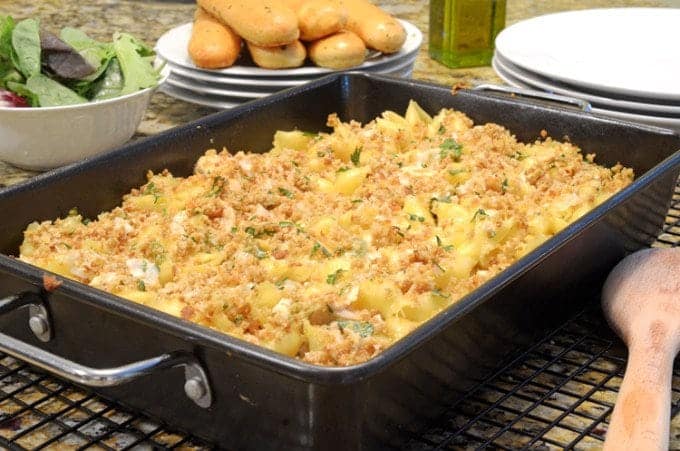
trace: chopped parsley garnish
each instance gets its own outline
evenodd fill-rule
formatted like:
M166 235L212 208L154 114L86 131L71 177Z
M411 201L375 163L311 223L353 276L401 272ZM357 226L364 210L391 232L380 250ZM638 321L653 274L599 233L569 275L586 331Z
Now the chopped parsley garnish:
M352 163L356 166L359 166L360 161L360 157L362 149L361 145L360 147L355 148L354 152L351 154L350 159Z
M439 127L438 132L440 135L445 133L446 131L446 129L444 125L442 123Z
M142 280L137 280L137 287L139 291L146 291L146 289L145 282Z
M166 258L166 252L162 244L158 240L153 240L150 244L150 250L153 255L156 266L160 266L164 262Z
M278 289L283 289L284 287L284 285L287 279L286 277L276 281L274 284Z
M501 186L503 194L504 193L507 191L508 185L508 180L506 177L502 182Z
M332 273L327 275L326 282L331 285L335 285L344 270L343 269L339 269Z
M453 139L448 137L440 146L440 157L442 160L450 156L456 161L458 161L462 154L462 146Z
M294 222L288 221L281 221L277 224L282 228L286 228L295 227L298 233L298 234L302 233L306 233L303 227L299 224Z
M488 216L484 209L478 209L475 213L472 219L473 222L479 218L482 218Z
M454 246L452 245L443 245L443 243L440 237L439 236L435 236L437 244L437 246L448 252L452 251L454 248Z
M279 186L278 190L279 193L284 196L292 199L294 197L293 193L290 190L280 187Z
M362 203L363 201L363 199L354 199L350 202L355 203Z
M340 168L335 172L340 173L345 172L349 170L349 168L345 166L344 166Z
M254 227L253 226L249 226L244 229L245 233L249 235L254 238L260 238L264 236L273 236L276 232L276 230L269 229L265 228L258 230Z
M374 331L373 325L367 322L363 322L348 320L338 320L337 323L341 330L348 329L358 334L363 338L373 335Z
M224 188L225 184L225 178L221 176L215 176L217 177L213 177L212 185L210 190L208 194L209 197L218 197L222 192Z
M435 202L447 203L451 203L451 195L449 194L445 194L447 195L443 195L430 198L431 202L437 201Z
M432 295L446 299L449 299L451 295L447 293L444 293L438 289L436 289L432 291Z
M142 194L147 195L153 195L154 197L154 204L157 203L157 202L160 197L160 193L154 182L149 182L142 192Z
M255 247L253 254L257 259L263 259L268 257L268 256L267 252L263 250L258 247Z
M457 169L455 170L450 170L448 171L449 175L454 176L468 171L465 169Z
M324 246L319 242L317 240L312 247L311 255L315 255L316 253L320 251L323 255L327 257L331 257L332 253Z
M414 221L423 222L425 221L425 218L422 216L411 213L408 213L408 217L410 221Z

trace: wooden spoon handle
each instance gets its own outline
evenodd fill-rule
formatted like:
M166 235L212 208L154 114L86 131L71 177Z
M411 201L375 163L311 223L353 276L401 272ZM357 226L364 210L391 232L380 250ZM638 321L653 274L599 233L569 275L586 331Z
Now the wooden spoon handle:
M655 350L648 345L642 346L631 344L625 376L621 386L606 437L604 451L634 450L667 451L669 444L670 410L670 397L674 356L676 352L671 342L665 344L655 343Z

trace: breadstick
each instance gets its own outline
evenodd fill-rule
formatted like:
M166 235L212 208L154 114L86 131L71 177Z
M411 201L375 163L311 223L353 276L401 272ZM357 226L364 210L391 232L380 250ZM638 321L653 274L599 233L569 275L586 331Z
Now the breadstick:
M279 69L299 67L303 64L306 57L306 50L303 44L298 40L286 45L274 47L266 47L258 46L250 42L246 42L253 60L258 66L269 69Z
M281 0L284 5L289 8L296 12L300 7L306 0Z
M393 17L367 0L341 0L338 2L346 8L348 15L347 29L354 32L365 42L368 47L378 50L384 53L393 53L398 51L406 40L406 33L402 25Z
M188 53L197 67L212 69L228 67L232 65L238 57L240 52L242 42L240 37L228 26L220 22L200 7L195 11L193 26L190 40L188 46Z
M197 0L198 5L230 27L245 40L259 46L270 47L289 44L298 39L299 33L296 14L279 1L273 0Z
M328 36L344 29L347 21L347 12L337 1L329 0L283 0L283 3L295 11L298 19L298 26L300 30L300 39L304 41L313 41L323 37Z
M343 69L359 65L364 61L366 53L366 47L362 39L358 37L355 33L348 31L343 31L313 42L309 45L308 52L311 60L316 64L320 66L335 69Z

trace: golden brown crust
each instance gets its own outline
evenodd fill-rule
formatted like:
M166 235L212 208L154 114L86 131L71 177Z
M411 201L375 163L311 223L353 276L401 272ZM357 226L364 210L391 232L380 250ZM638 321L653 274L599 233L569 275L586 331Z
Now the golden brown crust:
M251 57L258 66L268 69L278 69L293 68L302 66L306 57L306 50L303 44L298 39L290 44L273 47L261 47L249 42L247 44Z
M241 38L227 25L221 22L199 7L196 11L190 39L188 46L188 52L195 65L202 68L212 69L229 67L235 62L240 53L242 42Z
M362 38L367 47L375 49L385 53L393 53L398 51L402 46L406 39L406 32L402 25L392 16L367 0L342 0L338 3L346 9L348 14L347 29L355 33Z
M298 19L298 25L300 29L300 39L304 41L313 41L338 32L345 28L347 21L347 12L338 2L329 0L307 0L300 5L296 11Z
M390 112L363 127L355 122L343 123L333 114L327 120L334 133L311 136L298 132L276 135L274 150L264 154L209 151L197 161L194 174L185 178L150 173L148 183L124 197L122 205L88 223L77 214L28 226L19 258L37 266L257 344L319 365L351 365L371 358L442 309L451 305L631 181L633 172L618 165L610 169L592 164L593 154L584 157L576 146L547 139L528 144L519 143L505 128L492 124L474 126L464 114L445 109L433 119L412 104L404 117Z
M236 33L246 40L260 46L269 47L288 44L299 38L299 30L297 24L297 18L294 12L277 1L267 0L197 0L198 5L215 17L232 28Z
M309 44L308 51L310 59L319 66L335 69L344 69L357 66L363 63L366 53L366 48L363 41L355 34L349 31L343 31L318 40Z

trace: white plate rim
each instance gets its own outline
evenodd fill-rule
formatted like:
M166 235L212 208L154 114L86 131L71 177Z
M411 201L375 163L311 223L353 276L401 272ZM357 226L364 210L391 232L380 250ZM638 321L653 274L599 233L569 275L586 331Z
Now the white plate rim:
M630 110L642 112L673 114L680 116L680 106L676 107L669 105L639 102L615 99L603 97L586 92L572 90L554 82L549 81L537 74L532 74L506 60L499 52L493 56L496 61L496 65L501 67L505 72L524 82L529 84L536 88L562 95L578 98L607 107L611 107L621 111Z
M204 96L199 96L195 93L189 93L179 88L174 87L166 83L159 89L164 93L170 96L186 102L197 104L203 106L219 109L229 109L240 105L249 100L244 98L243 101L231 102L218 99L214 99Z
M194 92L203 95L208 95L252 99L264 97L278 91L286 88L279 89L275 91L252 91L233 89L225 89L202 83L189 83L193 81L185 77L179 79L172 74L167 78L167 83L175 87ZM406 62L392 66L383 72L375 72L373 73L389 75L403 72L408 69L412 69L414 64L410 60ZM233 88L237 88L237 86L230 86Z
M242 98L247 100L259 98L273 94L273 92L252 92L222 89L210 86L204 86L188 83L184 80L180 80L172 76L166 80L166 83L174 87L193 92L198 94L215 96L226 97Z
M590 16L606 15L606 20L600 20L601 25L611 25L618 15L624 16L629 14L637 17L641 14L677 14L680 18L680 8L656 8L631 7L627 8L602 8L560 12L536 17L515 23L501 31L495 40L495 48L505 59L526 70L554 79L596 90L645 98L660 98L676 100L680 100L680 83L673 86L671 91L655 89L654 83L633 87L610 80L605 76L599 79L590 77L583 73L573 72L580 70L577 64L564 65L559 69L554 69L553 65L547 64L543 61L532 61L536 56L531 56L525 46L512 48L512 39L517 39L516 35L521 35L523 28L528 28L544 22L558 21L582 21ZM583 25L571 27L572 33L588 33L588 29L583 29ZM544 44L548 42L545 35L540 39L531 38L531 42ZM571 66L576 68L564 70L564 66ZM635 30L636 35L644 34L639 30ZM556 29L554 22L549 29Z
M264 82L268 86L275 87L272 89L281 89L298 85L310 81L307 79L295 79L269 80L262 78L246 78L232 77L214 76L203 71L193 70L178 66L166 60L166 64L170 67L173 74L175 73L185 78L193 78L202 82L221 84L253 86L262 86Z
M175 27L169 30L160 37L155 46L156 53L165 60L188 69L229 76L268 77L281 78L328 74L339 71L315 66L305 66L293 69L272 70L255 67L248 67L235 65L228 68L213 70L198 68L191 61L186 50L191 29L193 23L189 22ZM376 65L408 57L419 50L423 40L422 32L416 26L409 22L401 19L397 19L404 27L407 37L405 43L399 51L388 55L383 55L367 60L363 64L346 70L365 70ZM179 41L179 46L174 49L175 41ZM181 57L173 52L181 52Z
M246 78L217 76L200 71L187 69L176 65L169 61L165 61L166 65L171 68L173 74L178 75L185 79L194 79L201 83L206 83L233 86L239 86L250 91L260 91L263 89L252 89L253 87L266 89L270 92L274 92L278 90L299 85L314 80L320 76L312 76L305 78L294 79L292 78L279 80L275 79L261 77L253 78ZM417 58L417 54L412 57L404 60L399 60L386 64L378 66L374 66L369 70L363 71L369 73L384 73L415 64Z
M598 108L591 108L590 112L596 114L610 118L630 122L642 123L642 124L672 131L676 133L680 132L680 120L676 120L665 117L661 117L649 115L639 115L630 113L626 113ZM539 91L534 87L519 80L507 73L501 68L498 67L497 60L492 59L492 66L500 78L509 85L520 88Z
M218 98L213 98L208 95L204 95L173 86L165 82L159 89L167 95L171 96L183 101L199 105L217 109L229 109L250 101L258 99L234 99L236 102L231 102ZM398 72L383 74L386 75L401 78L411 78L413 67L407 65L404 69Z

